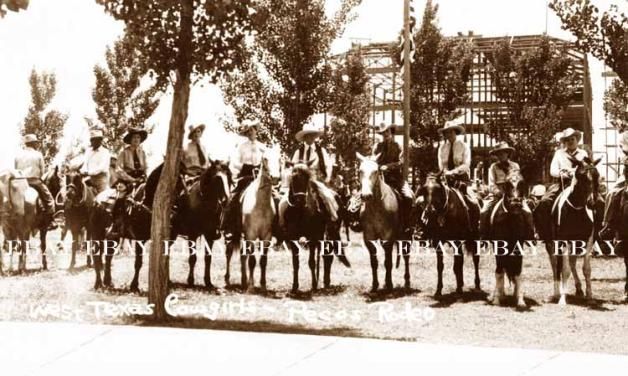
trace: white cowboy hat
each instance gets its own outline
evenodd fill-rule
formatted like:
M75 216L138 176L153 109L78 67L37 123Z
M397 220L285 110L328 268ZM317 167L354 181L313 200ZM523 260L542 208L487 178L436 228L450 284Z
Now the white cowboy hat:
M383 122L381 123L380 123L378 127L377 126L375 132L379 134L381 134L385 132L389 129L393 129L393 135L396 127L394 124L387 124Z
M560 142L565 142L566 139L572 136L576 136L577 141L579 142L582 136L582 132L579 131L572 128L568 128L564 130L560 136Z
M38 142L37 136L33 134L26 134L23 138L23 143L26 144L31 143Z
M131 144L131 139L134 134L139 134L141 138L140 142L144 142L146 139L148 135L147 131L143 129L132 127L128 129L126 134L123 138L123 142L127 144Z
M454 130L459 136L459 134L463 134L465 133L464 124L464 117L462 116L455 119L446 122L444 126L444 127L438 129L438 132L441 134L446 131L450 130Z
M538 196L536 197L544 196L546 192L546 188L544 185L540 184L533 186L531 193L532 196Z
M192 134L196 131L200 129L202 133L204 131L206 127L205 124L200 123L202 124L190 125L189 128L188 139L190 139Z
M252 119L245 119L241 124L238 130L238 134L242 135L246 135L249 131L250 129L254 128L258 129L260 124L260 121L256 119L250 120Z
M515 152L513 151L516 150L512 147L506 142L500 142L496 147L489 152L490 155L494 155L502 151L506 151L509 153Z
M308 123L303 126L303 127L301 131L297 132L295 138L296 136L297 141L302 142L304 136L312 134L318 136L322 135L323 132L317 127L313 124L312 123Z
M104 136L103 131L99 129L94 129L90 130L90 139L101 138L105 137Z

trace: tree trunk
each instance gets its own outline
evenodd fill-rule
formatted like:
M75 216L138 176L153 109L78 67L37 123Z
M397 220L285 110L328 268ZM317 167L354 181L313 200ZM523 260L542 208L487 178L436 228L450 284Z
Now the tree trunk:
M190 92L190 78L192 35L192 19L193 9L192 0L182 0L181 25L179 36L179 53L177 59L177 68L172 108L167 144L167 149L163 168L157 188L153 205L151 228L151 242L149 266L149 283L148 300L149 304L154 304L154 318L158 320L166 319L168 315L165 310L164 303L169 291L169 256L165 245L167 240L170 240L170 217L173 204L176 184L179 174L180 156L187 117Z

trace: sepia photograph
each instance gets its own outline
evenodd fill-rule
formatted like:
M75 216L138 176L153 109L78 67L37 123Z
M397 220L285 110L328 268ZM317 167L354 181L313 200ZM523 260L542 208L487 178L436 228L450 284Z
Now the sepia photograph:
M11 375L108 375L115 373L167 374L206 371L216 374L288 375L419 372L426 374L530 375L604 373L628 369L628 159L628 0L0 0L0 364Z

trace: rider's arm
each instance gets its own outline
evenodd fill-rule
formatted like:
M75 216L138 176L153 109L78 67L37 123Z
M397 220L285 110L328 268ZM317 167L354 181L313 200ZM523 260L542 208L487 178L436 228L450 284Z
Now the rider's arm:
M329 155L325 149L323 147L322 152L322 154L324 159L324 163L326 168L326 182L330 182L332 174L333 170L333 165L329 156Z
M240 172L243 165L242 158L241 159L243 143L241 144L236 147L235 152L231 157L230 162L230 167L232 171L233 174L236 175Z
M452 170L452 173L456 174L465 173L470 174L471 156L470 148L469 148L468 144L464 143L462 143L463 147L462 151L463 153L463 163ZM455 146L455 142L452 146L451 147ZM454 148L454 154L456 150Z
M96 155L94 166L92 171L88 171L89 174L93 176L95 175L99 175L104 173L108 173L110 164L110 153L104 149L99 151Z
M115 171L118 178L127 181L134 181L135 179L133 178L126 172L125 167L125 153L123 149L118 155L118 157L116 165L116 169Z
M556 151L551 162L550 171L550 175L555 178L559 178L561 173L560 168L560 151Z
M439 146L437 155L439 171L444 171L445 169L445 164L443 160L443 150L446 144L447 143L443 143Z
M39 171L39 176L36 176L41 179L43 175L44 171L44 165L45 167L43 156L40 152L38 157Z

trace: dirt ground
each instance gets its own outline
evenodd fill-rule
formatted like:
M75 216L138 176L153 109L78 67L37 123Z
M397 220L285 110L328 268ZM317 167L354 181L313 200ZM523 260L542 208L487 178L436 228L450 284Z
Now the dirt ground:
M403 266L393 271L394 290L387 294L369 294L371 271L366 249L357 245L347 252L353 267L347 269L336 260L332 272L332 288L310 293L310 275L306 256L301 256L300 281L301 294L289 294L292 278L291 258L287 252L274 252L269 256L267 278L268 292L243 293L237 284L240 280L239 259L233 258L231 281L235 286L226 288L224 283L225 261L224 251L213 255L212 281L216 288L210 291L203 287L203 260L199 260L195 274L197 287L186 287L188 259L181 251L171 257L170 271L173 293L169 305L171 312L179 316L160 325L190 328L354 336L438 343L628 354L628 305L624 301L625 267L620 257L595 257L592 264L594 302L590 304L573 296L568 297L568 305L564 307L544 301L552 292L551 272L545 251L524 258L524 286L528 310L517 311L512 297L498 307L487 304L486 298L494 286L494 257L486 256L481 259L482 292L472 291L473 269L470 256L465 258L465 292L460 296L453 294L455 286L451 257L445 258L444 295L437 300L433 296L436 285L436 260L434 255L416 254L411 258L412 290L403 290ZM5 253L3 265L5 276L0 277L0 321L66 321L88 323L155 325L143 315L150 312L146 296L149 260L145 258L140 280L140 294L127 292L133 271L133 257L129 254L116 256L113 266L114 290L93 291L94 270L84 267L85 257L79 257L79 268L68 272L68 254L49 256L49 271L41 271L39 256L30 256L25 274L17 275L8 271L9 261ZM380 257L380 285L383 285L383 258ZM60 234L56 231L49 235L49 242L58 239ZM573 294L574 286L571 278L568 291ZM360 241L361 236L353 234L353 241Z

